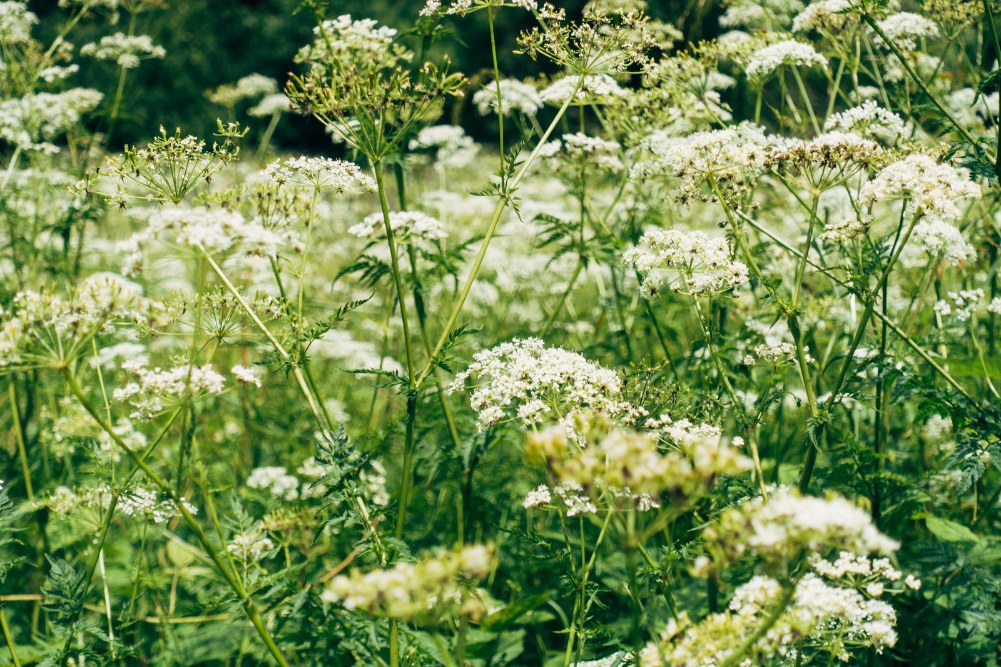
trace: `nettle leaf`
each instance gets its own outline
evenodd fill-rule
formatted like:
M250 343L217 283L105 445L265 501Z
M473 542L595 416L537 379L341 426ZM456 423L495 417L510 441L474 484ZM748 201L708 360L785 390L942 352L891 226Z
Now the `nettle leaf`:
M932 516L926 517L926 524L928 528L937 539L943 542L973 544L980 542L981 538L965 526L956 522L938 517Z

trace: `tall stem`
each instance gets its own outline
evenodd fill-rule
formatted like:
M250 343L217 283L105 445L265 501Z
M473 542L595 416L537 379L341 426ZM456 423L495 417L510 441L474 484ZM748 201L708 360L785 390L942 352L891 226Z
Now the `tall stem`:
M240 599L245 611L273 657L280 667L290 667L275 643L260 617L255 605L240 581L220 559L218 554L208 537L188 509L186 505L164 480L157 475L133 449L111 428L87 399L69 368L63 368L63 374L71 390L81 405L118 446L124 451L152 482L174 501L188 526L195 534L217 568L234 592Z
M791 68L798 86L802 100L806 108L816 135L819 136L821 133L820 128L813 110L812 105L798 69L795 65L790 65Z
M9 398L11 409L13 425L18 448L19 456L25 481L27 496L29 501L33 500L33 490L30 473L30 468L26 452L23 432L20 420L20 415L17 395L16 390L16 379L12 376L9 386Z
M6 618L2 605L0 605L0 627L2 630L11 655L14 667L21 667L21 665L16 649L15 643Z
M584 77L580 77L576 87L563 104L537 145L512 181L508 184L506 192L502 194L489 223L487 231L462 290L450 314L440 338L417 380L418 387L430 370L433 363L448 339L480 268L494 234L501 215L514 191L537 157L539 153L579 90L584 81Z
M297 337L301 338L305 325L303 309L304 295L304 287L306 271L306 265L314 223L315 215L315 211L319 188L314 185L313 193L310 205L310 211L307 226L307 237L300 266L299 277L299 286L297 298L298 304L298 324Z

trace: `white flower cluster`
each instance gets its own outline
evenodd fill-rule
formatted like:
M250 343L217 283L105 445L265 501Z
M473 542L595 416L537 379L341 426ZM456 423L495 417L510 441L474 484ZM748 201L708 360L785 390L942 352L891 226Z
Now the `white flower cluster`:
M811 45L793 40L786 40L765 47L755 52L745 68L746 75L751 79L760 82L765 80L775 72L780 66L787 65L809 68L815 65L827 69L827 59L816 51Z
M30 38L31 26L38 23L38 17L32 12L27 11L26 3L11 1L0 2L0 42L12 45L27 42Z
M500 423L513 412L524 426L543 423L557 417L571 435L577 433L572 417L581 410L590 409L614 417L626 410L628 405L621 400L622 384L617 373L589 361L580 354L560 348L546 348L543 340L535 338L517 339L476 353L467 369L457 375L449 387L449 393L463 390L466 380L475 373L483 383L472 392L471 405L478 415L480 429Z
M437 149L435 168L440 170L446 168L463 168L473 161L479 149L471 137L467 136L462 127L453 125L437 125L422 129L415 139L410 140L409 147L411 151L423 149Z
M375 192L377 188L374 179L367 175L354 163L342 160L319 157L299 156L301 157L285 159L284 164L280 160L276 160L268 165L262 173L270 181L281 184L288 183L332 190L338 193L352 191Z
M94 110L103 98L103 94L95 90L82 88L75 88L61 93L30 93L20 98L8 99L0 103L0 139L25 149L36 150L52 153L58 152L58 148L49 142L79 123L83 115Z
M994 314L1001 314L1001 297L994 297L986 307L987 311Z
M476 591L469 591L467 583L485 579L490 573L493 559L492 548L475 544L456 551L444 552L434 558L417 563L399 562L390 569L372 571L364 574L354 569L349 576L341 575L335 577L320 596L325 602L342 604L347 609L403 620L427 617L434 619L453 608L460 615L477 620L486 610Z
M390 221L396 241L400 243L405 243L414 238L432 242L442 241L448 237L443 225L438 219L418 211L399 211L390 213ZM360 222L350 227L347 232L359 238L375 239L385 234L384 217L381 212L376 212L367 216Z
M893 141L904 133L904 122L897 114L880 107L874 100L867 100L861 105L833 115L829 117L824 126L824 130L837 130L845 132L855 132L868 137L874 137Z
M254 106L247 110L248 115L256 117L265 117L284 112L289 110L290 99L283 93L275 93L264 97Z
M620 145L616 142L586 135L582 133L572 133L564 135L559 139L543 144L539 151L540 167L557 171L562 169L561 158L567 160L579 170L583 167L594 164L597 168L609 171L617 171L622 169L623 165L619 157Z
M260 389L261 386L261 380L257 373L256 369L239 365L232 366L231 372L238 381L248 384L253 384Z
M957 292L953 291L947 292L947 296L955 302L955 316L960 322L964 322L968 320L972 317L980 303L985 299L985 295L982 289L979 288L971 290L961 290ZM934 310L940 313L943 317L953 314L953 307L947 301L943 300L936 303ZM993 299L990 305L994 305Z
M647 232L640 241L642 245L629 248L623 255L623 263L631 266L644 275L641 291L643 297L649 299L656 297L663 283L659 270L665 268L671 268L679 272L689 293L694 296L709 295L736 288L749 281L746 264L731 259L733 252L725 236L711 237L703 232L655 229ZM675 285L674 291L682 291L682 285Z
M278 85L276 80L260 74L254 73L241 78L234 84L225 84L206 95L211 102L227 107L232 107L241 101L247 99L256 99L261 97L278 95L284 97L278 93Z
M121 496L118 506L123 513L133 518L148 517L153 519L154 523L161 524L178 515L180 511L177 504L171 499L158 500L156 491L149 490L138 487L130 492ZM187 511L192 515L197 514L197 508L181 497L180 499Z
M976 259L976 250L963 236L961 231L954 225L944 220L938 215L931 214L923 217L915 226L912 232L913 237L930 256L941 256L946 262L957 263L965 261L972 261Z
M102 37L98 43L89 43L80 48L81 55L89 55L101 60L113 60L124 69L132 69L138 67L141 59L165 58L166 52L163 47L154 44L151 37L146 35L128 35L120 32L112 35Z
M679 448L662 451L656 439L645 434L614 428L594 446L586 447L564 460L550 463L562 479L589 486L596 485L637 498L658 499L663 495L675 501L686 500L700 496L720 474L737 475L749 469L751 462L728 445L721 443L719 436L692 439L682 443Z
M826 32L833 35L837 35L859 21L858 17L844 12L850 8L851 4L849 0L817 0L809 5L793 19L792 32L804 32L812 29Z
M299 483L296 477L287 473L285 467L271 466L254 468L246 482L248 488L267 490L272 497L289 501L299 499Z
M859 203L864 206L871 206L876 203L905 198L909 199L909 206L913 209L937 214L945 218L957 219L961 217L961 212L955 203L960 199L981 199L981 190L978 185L949 165L936 163L930 156L916 153L889 165L880 172L878 176L863 186Z
M156 367L151 370L138 362L125 362L122 366L123 370L133 375L135 379L124 386L114 390L113 398L117 401L130 403L134 409L130 414L130 418L148 422L163 409L162 400L167 397L181 397L189 387L192 395L221 393L224 387L224 377L212 369L212 363L198 367L185 365L166 370Z
M543 106L543 101L535 87L530 84L522 82L516 79L502 79L500 83L500 105L498 102L496 82L486 84L474 94L472 99L480 115L487 115L491 113L497 113L498 108L502 107L505 116L510 116L515 110L528 115L533 115Z
M872 523L870 514L841 497L826 499L804 496L781 487L773 493L767 502L757 497L723 513L718 524L706 528L703 535L707 549L713 556L712 567L734 562L747 555L755 555L780 574L803 549L815 552L828 548L860 554L893 552L900 544L881 533ZM696 563L696 570L710 568L710 560L701 556Z
M328 54L345 64L352 63L366 67L394 66L396 59L392 52L393 41L397 34L397 30L386 26L378 27L378 21L372 19L352 20L350 15L342 15L336 18L323 21L322 26L316 26L313 30L316 37L313 43L301 49L297 60L323 60Z
M754 348L754 354L765 361L772 365L794 364L797 363L797 354L795 346L791 343L785 342L777 346L771 347L765 344L760 344ZM809 354L809 348L805 347L804 352L807 363L814 363L815 359Z
M913 51L917 49L916 38L934 37L938 35L938 27L934 22L919 15L907 12L899 12L879 21L878 25L893 42L901 49L907 51ZM873 43L879 45L886 44L877 33L873 38Z
M675 198L681 205L687 206L691 200L716 201L716 195L702 195L702 186L710 178L727 200L735 205L754 184L755 177L764 165L765 158L771 148L762 128L743 122L740 126L721 130L697 132L683 138L668 137L655 132L642 143L642 147L651 156L637 161L631 172L632 179L662 175L672 177L677 183Z
M139 320L142 316L138 309L152 307L150 303L141 298L141 292L133 283L113 274L95 274L82 282L69 300L65 300L48 289L37 292L26 290L15 294L10 312L0 312L0 367L24 361L24 355L35 355L34 360L51 355L62 357L72 352L82 340L89 343L88 336L101 331L114 332L114 320ZM51 348L55 340L59 350Z
M805 575L797 584L789 605L769 629L753 646L756 664L770 664L771 657L780 656L788 660L796 656L796 650L789 647L793 637L802 638L812 647L831 653L831 659L849 660L849 647L874 647L877 652L896 644L897 636L895 631L896 613L890 605L882 601L867 599L856 590L828 585L813 573ZM658 642L649 642L640 654L639 665L643 667L660 667L664 665L695 667L721 664L747 641L775 610L785 592L778 580L758 575L736 590L726 612L712 614L697 624L691 624L685 614L678 620L670 619Z
M542 507L548 505L552 502L552 496L548 486L543 484L528 493L521 505L527 509L531 508Z
M44 505L54 512L69 516L81 509L93 509L104 511L110 506L111 496L111 487L107 485L100 485L89 487L84 487L73 490L66 486L59 486L43 500Z
M568 517L575 517L584 514L597 514L597 508L585 493L584 488L580 483L570 480L565 480L558 483L555 488L555 491L567 509L566 513Z
M554 106L562 106L573 94L577 104L595 101L601 102L611 98L624 97L630 94L618 85L612 77L606 74L598 74L594 75L586 75L582 84L578 87L581 79L577 76L566 76L557 80L549 86L538 93L539 99L544 103Z
M191 209L172 208L160 210L151 215L146 229L135 234L118 244L118 250L128 254L123 266L123 274L132 276L141 270L143 261L143 250L146 244L155 239L166 241L171 240L178 245L196 247L210 254L238 248L247 255L258 256L274 256L288 239L265 227L257 221L247 222L239 212L221 208L215 209L198 207Z
M836 243L845 243L853 239L866 234L870 228L872 220L871 217L863 217L861 220L854 217L844 217L846 218L827 223L824 228L824 232L819 235L820 240Z

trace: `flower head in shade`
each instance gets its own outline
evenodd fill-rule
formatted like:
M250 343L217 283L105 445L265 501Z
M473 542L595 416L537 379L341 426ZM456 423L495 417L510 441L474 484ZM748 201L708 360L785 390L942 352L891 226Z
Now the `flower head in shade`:
M132 69L138 67L142 59L162 59L166 57L166 51L163 47L154 44L151 37L145 35L131 36L119 32L113 35L102 37L99 42L86 44L80 50L81 55L89 55L101 60L113 60L124 69Z
M473 101L480 115L487 115L491 113L496 113L501 106L505 116L509 116L515 111L530 115L534 115L541 107L543 102L537 90L533 85L514 79L505 79L500 81L500 103L497 96L498 86L497 81L486 84L473 95Z

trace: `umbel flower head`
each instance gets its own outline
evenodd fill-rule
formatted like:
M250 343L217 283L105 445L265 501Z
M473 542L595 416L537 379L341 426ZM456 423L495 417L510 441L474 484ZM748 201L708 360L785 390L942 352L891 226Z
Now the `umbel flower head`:
M297 158L289 158L284 161L276 160L268 165L262 173L270 181L280 184L289 183L293 185L306 186L330 190L339 193L351 191L376 192L376 181L366 174L354 163L337 159L301 156Z
M816 51L811 45L793 40L787 40L766 47L754 53L745 70L749 79L759 83L764 82L780 67L786 65L808 68L818 66L827 69L827 59Z
M90 350L91 340L95 335L113 333L116 323L126 322L139 323L145 321L155 309L155 305L143 298L141 287L115 274L97 274L86 279L66 298L60 296L51 288L44 287L39 291L23 291L16 294L10 311L0 311L0 368L11 367L28 369L48 366L62 368Z
M623 254L623 263L633 267L645 276L641 288L641 295L648 300L657 296L663 283L661 269L670 269L678 273L683 282L674 285L674 291L685 290L693 296L706 296L733 289L749 281L747 267L744 263L732 260L733 251L725 236L712 237L700 231L687 232L676 230L663 230L655 229L647 232L642 238L641 245L630 248Z
M170 137L162 126L159 137L142 149L126 145L121 156L107 157L108 172L118 179L118 191L114 193L101 193L108 203L124 208L129 202L137 200L160 203L179 203L201 183L208 181L239 155L239 147L235 141L246 134L246 130L241 132L237 124L224 125L218 120L218 136L224 139L222 143L213 143L211 150L206 151L206 142L193 136L182 137L180 128ZM87 176L73 187L72 191L78 194L89 193L100 173ZM145 194L132 194L129 185L141 187Z
M80 48L81 55L90 55L99 60L113 60L124 69L133 69L139 66L141 59L162 59L166 57L166 51L163 47L154 44L151 37L144 35L127 35L120 32L113 35L102 37L98 43L89 43Z
M764 570L780 578L788 578L791 571L799 565L803 558L813 553L831 549L865 555L871 553L889 554L899 548L899 543L883 534L873 525L869 513L840 497L825 499L801 495L780 487L765 501L760 497L753 498L740 506L723 512L718 523L707 527L703 532L704 545L711 558L700 558L696 565L697 570L721 567L743 558L756 558Z
M485 85L473 95L473 101L480 115L487 115L491 113L497 113L499 107L503 107L503 115L509 116L516 111L528 115L534 115L541 107L543 103L536 88L532 84L522 82L516 79L504 79L499 82L500 99L498 103L498 82L492 82Z
M492 547L475 544L458 550L441 552L436 557L414 563L400 562L389 569L377 569L364 574L357 570L335 577L321 595L325 602L339 604L346 608L382 617L414 622L432 627L445 617L465 617L476 622L486 614L483 595L473 587L474 583L485 578L490 574L493 555Z
M884 168L877 177L863 185L859 201L860 205L870 207L877 203L907 198L909 209L937 214L943 218L956 220L962 216L956 202L966 199L980 199L982 195L980 186L948 164L938 163L928 155L915 153Z
M314 116L324 124L337 140L347 142L375 163L399 148L399 143L425 116L430 109L441 103L446 96L462 96L465 79L459 74L448 74L449 60L445 59L440 67L425 62L415 75L410 70L411 53L393 40L397 31L384 27L378 28L373 20L355 21L346 15L335 20L325 21L315 29L316 39L300 51L296 61L310 66L305 76L292 76L286 90L292 109Z
M560 348L547 348L542 340L535 338L517 339L477 353L466 370L458 374L449 388L449 392L461 391L469 377L476 374L481 382L473 391L471 405L478 415L480 429L516 417L524 427L558 420L579 443L583 436L575 426L574 416L584 409L603 413L613 418L623 415L631 406L621 398L622 384L617 373L587 360L580 354Z

